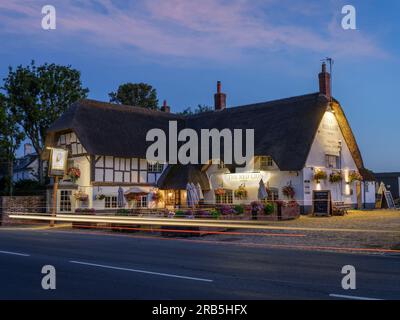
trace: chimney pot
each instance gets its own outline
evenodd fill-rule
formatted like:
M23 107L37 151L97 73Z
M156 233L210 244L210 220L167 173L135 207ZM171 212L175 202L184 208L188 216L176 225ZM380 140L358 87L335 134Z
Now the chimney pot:
M167 100L164 100L163 102L163 106L161 107L161 111L163 112L170 113L170 108L167 104Z
M226 108L226 94L221 92L221 81L218 81L217 84L217 92L214 96L215 108L216 111L222 110Z
M325 61L322 65L321 73L319 73L319 92L322 94L326 95L328 99L331 99L331 78L330 73L326 71L326 64Z

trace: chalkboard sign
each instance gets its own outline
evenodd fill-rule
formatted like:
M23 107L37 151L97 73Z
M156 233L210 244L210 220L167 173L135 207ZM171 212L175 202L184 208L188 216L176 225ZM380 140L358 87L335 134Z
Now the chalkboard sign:
M331 195L330 191L326 190L328 191L313 191L313 214L316 215L330 215L331 211Z
M395 208L395 205L393 197L390 191L385 191L384 193L388 208Z

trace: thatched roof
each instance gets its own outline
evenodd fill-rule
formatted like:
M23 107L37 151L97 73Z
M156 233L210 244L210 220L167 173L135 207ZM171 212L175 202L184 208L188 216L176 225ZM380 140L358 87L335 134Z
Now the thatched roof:
M217 128L221 130L225 128L236 129L255 129L255 155L270 155L282 171L298 171L303 168L323 116L328 106L329 101L325 95L318 93L314 93L290 98L230 108L220 111L212 111L190 116L184 116L136 107L119 105L88 100L84 100L72 105L68 111L55 122L48 132L47 145L54 144L56 135L62 131L73 130L89 154L125 157L138 157L145 158L147 148L151 143L146 143L145 139L148 131L154 128L159 128L168 133L168 120L176 120L178 124L178 130L185 128L192 128L196 130ZM364 168L362 158L353 134L342 109L336 100L333 107L341 130L352 154L358 168Z
M170 189L176 189L185 190L188 182L191 182L195 184L199 183L202 189L206 191L210 189L210 184L206 172L201 170L202 166L200 165L169 165L158 180L158 187L165 190Z

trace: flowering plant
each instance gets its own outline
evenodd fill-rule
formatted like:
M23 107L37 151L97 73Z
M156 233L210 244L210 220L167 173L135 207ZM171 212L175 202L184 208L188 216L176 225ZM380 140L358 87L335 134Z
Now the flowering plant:
M342 179L342 174L340 172L336 171L337 172L332 172L329 177L329 181L332 183L337 183L341 181L342 181L343 177Z
M243 184L239 186L234 192L235 198L240 199L246 199L247 197L247 191L244 185Z
M257 211L257 212L264 209L264 204L259 201L253 201L252 203L251 201L251 206L252 210Z
M223 195L225 194L225 190L221 187L215 189L215 194L218 195Z
M97 200L103 200L107 197L103 194L97 194L95 198Z
M152 198L155 202L159 203L158 202L162 201L163 197L162 193L160 191L156 191L152 193Z
M320 180L325 180L327 179L327 175L325 171L321 170L317 170L314 175L313 178L318 184Z
M216 208L217 211L220 212L221 215L229 215L234 214L236 213L234 209L229 205L218 205Z
M349 173L348 180L349 178L349 183L351 183L355 181L362 181L363 179L361 175L361 174L356 171L352 171Z
M81 191L76 192L74 195L75 199L78 200L83 201L87 201L89 197L88 194L87 194L80 190Z
M295 191L291 184L288 185L282 188L282 192L286 197L290 198L294 198L295 194Z
M70 167L67 172L67 174L71 180L71 181L75 183L80 177L81 175L80 169L75 167Z

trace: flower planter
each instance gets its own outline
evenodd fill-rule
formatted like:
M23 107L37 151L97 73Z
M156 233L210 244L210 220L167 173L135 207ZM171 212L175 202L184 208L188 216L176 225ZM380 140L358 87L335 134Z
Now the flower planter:
M284 220L290 220L298 218L300 215L300 206L296 206L290 207L282 206L281 209L281 219Z

